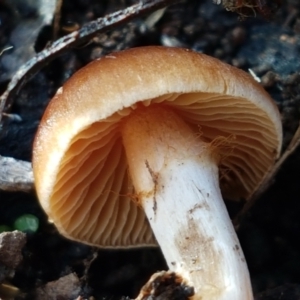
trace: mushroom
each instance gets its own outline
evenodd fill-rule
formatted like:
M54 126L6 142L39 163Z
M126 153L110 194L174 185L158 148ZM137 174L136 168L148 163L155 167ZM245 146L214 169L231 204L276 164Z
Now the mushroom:
M260 184L278 156L281 147L282 133L279 112L269 95L246 73L208 56L185 49L152 46L131 49L109 55L92 62L72 76L56 94L46 110L39 127L35 140L33 154L33 166L37 193L42 206L59 231L68 238L85 243L102 247L139 247L160 245L170 270L180 273L195 290L194 299L211 300L244 300L253 299L249 273L243 253L222 198L247 200Z

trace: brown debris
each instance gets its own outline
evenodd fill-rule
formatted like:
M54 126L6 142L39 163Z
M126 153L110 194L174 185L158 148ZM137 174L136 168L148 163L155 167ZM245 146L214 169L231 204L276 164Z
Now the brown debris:
M183 278L179 275L173 272L169 271L162 271L156 273L152 275L148 282L143 286L138 296L135 300L187 300L191 298L194 294L194 288L187 285Z
M4 232L0 234L0 264L4 265L9 268L14 269L17 267L22 260L23 259L21 251L26 242L26 234L22 232L18 231L14 231L12 232Z
M62 277L55 281L49 282L44 286L37 289L36 291L36 295L35 299L38 300L55 300L59 299L61 300L78 299L82 298L79 296L80 290L81 292L80 282L76 274L75 273L71 273L67 275L63 277Z
M19 265L23 258L22 253L22 249L26 242L26 236L24 233L17 231L11 232L4 232L0 234L0 282L3 282L3 280L14 277L16 267Z

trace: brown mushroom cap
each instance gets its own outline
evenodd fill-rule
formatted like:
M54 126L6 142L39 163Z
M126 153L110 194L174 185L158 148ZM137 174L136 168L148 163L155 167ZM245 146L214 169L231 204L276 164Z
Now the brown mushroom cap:
M60 232L69 238L87 243L105 247L118 246L122 247L154 245L155 239L143 211L132 201L135 197L127 169L127 162L120 132L120 121L140 104L147 106L157 102L173 108L195 131L199 136L199 127L201 132L201 138L210 143L221 136L230 142L230 147L219 147L220 157L220 184L224 197L236 199L248 199L258 186L278 156L281 147L282 133L280 118L277 108L265 90L247 74L216 59L184 49L160 47L142 47L115 53L94 61L77 72L57 93L50 103L43 117L34 143L33 164L36 188L41 205L55 224Z

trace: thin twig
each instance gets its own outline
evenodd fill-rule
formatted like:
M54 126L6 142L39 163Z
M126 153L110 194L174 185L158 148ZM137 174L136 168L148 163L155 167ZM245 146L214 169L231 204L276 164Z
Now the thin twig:
M6 47L0 51L0 56L4 54L3 53L13 48L13 46L10 46Z
M0 123L3 115L7 115L3 111L5 106L10 105L13 98L18 92L18 91L26 82L31 77L44 66L56 57L69 49L89 40L97 34L111 29L121 24L129 21L144 14L149 13L165 6L179 2L179 0L156 0L152 1L148 0L108 15L91 22L85 25L80 29L56 41L48 48L39 53L25 64L21 68L13 77L6 90L0 98ZM0 190L11 191L23 191L28 192L34 188L34 182L32 168L30 162L21 161L13 158L3 157L0 156Z
M2 113L5 107L9 107L14 97L22 86L36 73L44 66L58 56L65 52L70 48L75 47L92 39L97 34L107 31L124 23L126 23L136 18L172 4L178 3L181 0L145 0L122 10L110 14L96 20L88 23L82 27L77 31L75 31L57 40L50 46L36 55L20 68L12 78L6 90L0 98L0 124L2 119Z
M234 224L236 228L238 228L246 214L249 210L255 203L260 196L271 186L274 181L274 179L278 172L281 168L283 164L292 153L297 149L300 144L300 123L293 137L285 151L274 165L273 167L265 177L259 188L255 191L251 197L244 206L243 208L238 214L233 221Z

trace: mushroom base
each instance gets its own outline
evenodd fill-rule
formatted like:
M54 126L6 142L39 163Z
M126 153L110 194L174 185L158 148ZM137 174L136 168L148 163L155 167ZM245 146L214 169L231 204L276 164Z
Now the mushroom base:
M243 253L220 193L216 152L189 128L171 108L153 105L147 108L142 107L137 109L124 121L121 130L129 166L129 170L136 193L164 255L170 270L180 273L195 290L195 295L193 299L210 300L249 300L253 299L248 270Z

